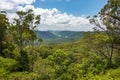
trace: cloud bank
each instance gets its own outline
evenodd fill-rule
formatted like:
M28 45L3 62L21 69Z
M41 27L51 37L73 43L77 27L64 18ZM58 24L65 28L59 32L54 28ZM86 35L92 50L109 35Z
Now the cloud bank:
M33 9L35 15L36 15L40 14L41 16L41 23L37 28L37 30L63 30L78 31L91 31L93 27L89 24L89 21L85 18L79 16L77 17L71 14L71 15L64 12L60 12L59 10L55 8L51 9L47 9L39 8L39 7L37 8L33 7L35 6L31 4L35 2L35 0L1 0L0 3L0 10L6 10L8 11L8 15L9 19L11 19L17 16L15 13L17 11L21 10L26 11L28 9Z

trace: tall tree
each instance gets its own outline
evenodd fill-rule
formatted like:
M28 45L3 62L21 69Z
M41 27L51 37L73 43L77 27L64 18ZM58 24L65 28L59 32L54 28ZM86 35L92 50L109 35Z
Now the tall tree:
M101 50L104 51L102 50L107 50L104 52L102 52L104 56L106 56L110 64L110 66L113 59L113 55L114 57L116 56L120 56L119 54L120 52L120 1L118 0L108 0L108 2L100 12L99 15L100 15L99 17L95 16L92 16L94 17L90 19L90 23L94 24L95 25L97 26L94 28L97 33L98 31L98 35L100 31L100 36L102 32L103 35L101 39L105 42L104 43L102 46L105 48ZM106 52L109 54L104 53ZM100 44L102 44L101 42Z
M27 12L19 11L18 10L17 14L19 18L15 18L14 21L15 19L15 27L16 33L14 34L16 34L15 38L14 38L19 48L21 53L23 52L21 52L23 48L23 47L28 40L33 41L35 40L37 36L36 35L34 31L34 30L36 27L40 22L40 15L35 16L32 10L30 8Z
M6 34L9 23L7 17L6 16L6 12L2 11L0 13L0 55L4 57L5 57L4 53L3 52L3 48Z
M15 33L14 39L19 48L21 57L21 64L23 65L25 65L24 59L28 59L27 58L27 55L25 51L24 53L24 49L23 49L26 44L27 43L31 41L35 41L33 40L37 39L37 37L34 31L34 30L36 27L40 22L40 15L35 16L33 12L33 10L29 9L29 10L25 12L23 11L19 11L17 12L18 18L13 19L15 20L15 23L14 24L15 28L14 28L16 32ZM25 69L24 68L25 66L23 68L24 71ZM26 54L26 58L25 57Z

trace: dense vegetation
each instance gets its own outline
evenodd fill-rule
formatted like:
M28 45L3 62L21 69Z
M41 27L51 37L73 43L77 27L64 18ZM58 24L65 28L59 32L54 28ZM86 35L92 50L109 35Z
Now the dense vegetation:
M120 80L120 1L118 0L108 0L108 2L100 12L99 16L88 17L91 23L95 25L94 32L88 32L84 33L84 37L83 37L79 40L75 42L62 44L41 45L42 39L38 38L35 33L35 29L36 27L40 22L40 15L34 15L32 10L29 10L25 12L21 11L16 12L18 16L19 17L14 19L14 23L10 23L7 17L6 16L6 12L2 11L1 10L0 17L0 80Z

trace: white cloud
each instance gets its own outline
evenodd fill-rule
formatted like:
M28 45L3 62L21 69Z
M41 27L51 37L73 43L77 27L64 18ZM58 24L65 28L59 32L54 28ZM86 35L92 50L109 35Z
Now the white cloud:
M36 1L35 0L11 0L11 1L13 1L14 3L17 3L17 4L31 4ZM9 0L10 1L10 0Z
M79 16L80 17L77 17L71 14L72 15L70 15L66 13L62 13L57 9L56 8L50 9L36 8L32 5L30 4L32 3L36 0L9 0L11 2L8 2L8 0L3 0L0 2L0 4L2 4L3 6L0 5L0 9L4 9L9 10L8 15L9 19L13 18L17 16L15 13L15 11L20 10L26 11L28 9L33 9L33 10L36 15L40 14L41 16L41 23L38 28L37 26L38 31L39 30L64 30L79 31L85 31L92 30L92 27L89 27L92 25L90 25L88 20L84 18ZM22 7L24 6L19 6L19 4L23 4L26 6ZM5 5L6 4L8 5ZM13 7L10 7L11 6Z
M23 5L28 4L33 4L31 3L35 2L35 0L1 0L0 3L0 10L12 10L17 8L20 4L25 4Z
M15 8L16 4L14 4L14 2L7 0L4 0L0 1L0 10L5 10L3 9L7 10L11 10Z

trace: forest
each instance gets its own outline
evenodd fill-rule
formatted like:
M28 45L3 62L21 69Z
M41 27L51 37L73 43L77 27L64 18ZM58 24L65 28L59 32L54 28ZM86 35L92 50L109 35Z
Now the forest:
M41 15L34 15L32 8L27 11L19 11L15 13L19 16L13 19L13 23L9 22L9 20L7 17L7 12L5 11L0 11L0 80L120 80L120 1L118 0L108 0L107 4L102 8L98 15L90 16L87 17L87 18L91 24L95 26L93 32L84 32L82 37L80 39L73 42L64 43L60 44L49 44L43 45L44 40L38 37L35 32L35 28L40 24L40 21Z

